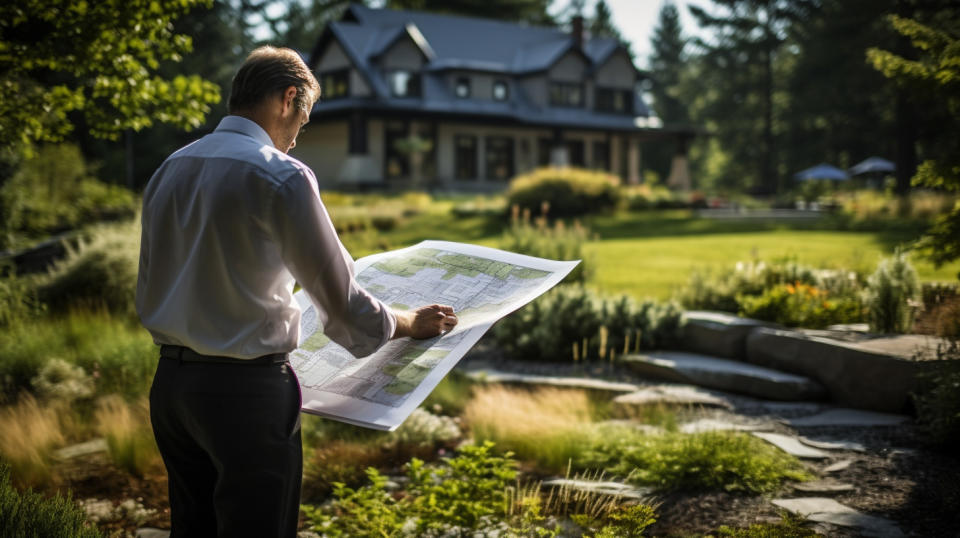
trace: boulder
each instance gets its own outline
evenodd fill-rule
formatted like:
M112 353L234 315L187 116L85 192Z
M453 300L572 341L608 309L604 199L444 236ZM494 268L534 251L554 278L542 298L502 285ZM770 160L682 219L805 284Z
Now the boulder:
M816 380L826 387L833 401L841 405L857 408L887 412L903 412L908 408L909 394L917 388L917 378L920 368L918 363L901 357L861 348L855 344L811 335L800 332L759 327L753 330L747 338L746 359L753 364L806 376Z
M776 325L768 322L740 317L726 312L704 311L687 311L683 317L681 344L683 348L689 351L725 358L741 360L745 357L747 337L754 328L761 327L775 327Z

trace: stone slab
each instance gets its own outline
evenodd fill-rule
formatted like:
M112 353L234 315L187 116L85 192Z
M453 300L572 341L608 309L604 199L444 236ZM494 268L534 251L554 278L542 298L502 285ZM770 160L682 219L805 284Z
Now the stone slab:
M560 487L580 491L612 496L629 499L645 499L649 497L654 490L651 488L639 488L626 484L610 481L598 481L567 479L562 478L545 480L542 486L549 487Z
M732 410L735 406L727 399L692 386L676 385L660 385L643 388L631 393L618 396L613 400L616 404L627 405L652 405L656 404L679 405L686 405L716 407Z
M629 383L608 381L592 378L568 377L523 374L493 370L475 370L465 373L468 377L476 381L492 383L514 383L544 385L566 388L576 388L621 393L629 393L642 389L641 385Z
M720 420L707 418L698 420L680 425L679 430L683 433L700 433L712 431L757 431L767 429L771 429L773 425L753 424L741 424Z
M873 412L855 409L836 408L814 415L790 419L786 421L790 426L799 427L844 426L874 427L879 426L894 426L909 421L910 417L905 415Z
M847 527L857 528L865 536L885 538L898 538L906 535L891 521L880 517L863 514L830 498L816 497L808 497L796 499L776 499L771 502L776 505L809 520Z
M766 413L786 418L791 416L815 414L824 408L824 404L813 402L784 402L762 401L758 403Z
M830 479L819 480L800 483L792 485L794 489L807 493L821 493L826 494L833 493L848 492L856 489L852 484L844 483Z
M66 460L91 454L108 451L109 447L106 440L102 438L98 438L87 442L77 444L57 450L53 454L56 459L61 460Z
M830 473L837 472L844 470L850 467L853 462L850 458L845 460L842 460L832 464L822 469L822 472L826 473Z
M862 348L852 343L799 332L762 327L757 327L747 336L746 359L750 363L809 377L818 381L828 390L832 400L841 405L864 409L888 412L901 412L908 407L910 393L917 389L917 375L921 370L920 363L908 360L901 357Z
M747 337L752 330L757 327L768 327L776 325L764 321L742 318L726 312L704 311L686 311L683 316L683 321L681 342L686 350L730 359L741 360L745 358Z
M801 443L816 448L826 450L844 450L860 452L866 452L866 447L860 443L852 441L837 440L811 439L800 435L799 439Z
M810 447L803 444L795 437L775 433L763 432L752 432L753 435L779 448L785 452L798 458L813 459L823 459L831 457L828 453L816 448Z
M136 538L169 538L170 534L170 530L165 530L147 527L137 529L135 535Z
M671 381L692 384L774 400L814 400L825 396L825 391L820 384L806 377L737 361L692 353L667 351L658 351L645 354L625 355L622 360L624 364L638 375Z

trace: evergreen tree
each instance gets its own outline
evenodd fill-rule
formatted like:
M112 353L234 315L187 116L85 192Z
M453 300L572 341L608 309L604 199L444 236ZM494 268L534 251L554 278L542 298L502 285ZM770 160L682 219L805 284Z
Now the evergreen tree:
M514 22L521 22L538 25L556 25L554 21L547 11L551 0L387 0L386 7L397 9L405 9L471 16Z
M686 106L679 100L679 88L682 73L687 61L685 51L687 40L683 35L678 10L672 2L665 2L661 9L651 42L652 52L649 59L649 70L652 81L651 93L653 97L653 108L659 118L666 124L687 122L689 119Z
M612 14L605 0L599 0L595 6L595 11L594 16L589 25L589 31L592 37L599 37L612 38L624 43L621 33L612 20Z

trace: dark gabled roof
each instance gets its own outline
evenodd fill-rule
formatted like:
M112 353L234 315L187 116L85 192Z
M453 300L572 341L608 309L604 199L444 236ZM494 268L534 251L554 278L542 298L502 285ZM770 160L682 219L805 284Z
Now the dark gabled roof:
M457 99L442 81L441 72L452 68L499 73L512 78L547 70L569 51L582 56L591 72L602 65L618 50L627 50L617 40L606 38L589 38L580 49L568 33L558 28L530 26L487 19L421 12L370 8L352 3L340 21L328 23L308 63L314 68L328 40L334 39L339 42L352 62L372 89L376 99L341 99L318 103L316 111L333 111L351 107L375 108L468 114L480 116L499 116L516 121L541 125L580 124L586 127L628 129L637 129L634 117L599 113L584 109L543 109L532 104L518 86L511 87L511 99L505 102L486 101L479 99ZM380 70L373 67L372 62L401 39L410 39L427 58L422 78L421 97L415 99L393 98ZM635 116L650 116L650 111L635 91Z

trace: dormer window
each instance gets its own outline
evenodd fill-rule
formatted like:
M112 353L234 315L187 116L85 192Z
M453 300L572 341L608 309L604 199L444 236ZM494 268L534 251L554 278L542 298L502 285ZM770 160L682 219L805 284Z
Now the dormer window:
M505 80L496 80L493 85L492 90L492 96L495 101L505 101L509 98L509 93L507 83Z
M550 103L552 106L565 107L583 107L583 91L582 84L578 83L554 82L550 82Z
M456 97L462 99L469 98L471 94L470 79L467 77L458 77L455 82L455 93Z
M342 69L323 73L320 75L321 90L321 96L323 100L329 100L347 97L349 94L349 69Z
M621 114L633 114L633 95L631 90L626 90L606 88L596 88L596 100L595 107L597 111Z
M420 77L419 73L415 73L407 70L393 70L387 73L388 82L392 96L397 97L419 97L421 93Z

